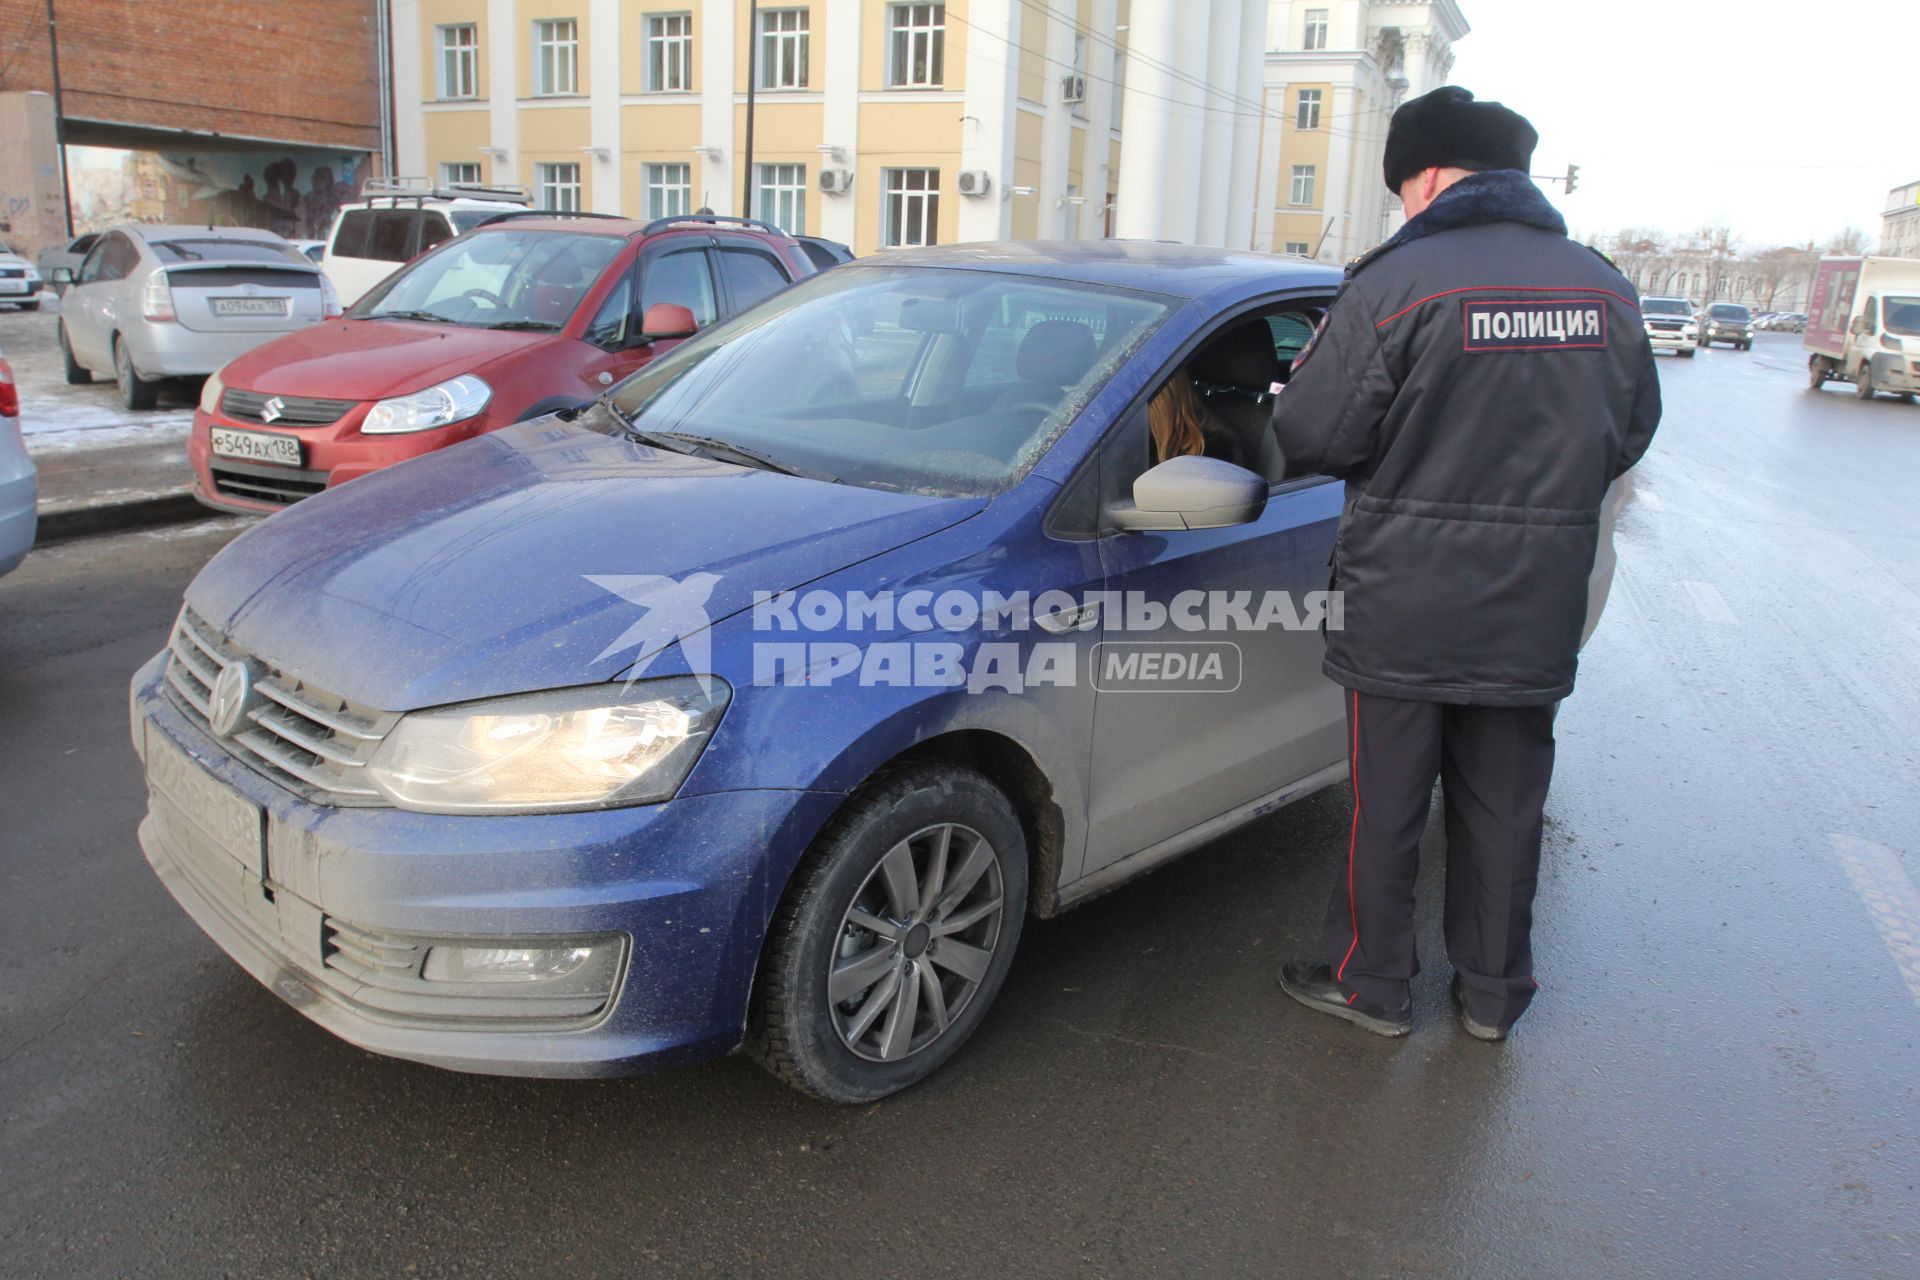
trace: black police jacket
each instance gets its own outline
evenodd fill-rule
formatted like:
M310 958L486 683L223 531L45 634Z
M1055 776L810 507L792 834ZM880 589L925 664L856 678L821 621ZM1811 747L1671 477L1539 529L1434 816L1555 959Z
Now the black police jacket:
M1274 428L1291 474L1328 474L1349 481L1348 502L1334 551L1334 584L1343 594L1342 627L1327 631L1326 674L1347 688L1402 699L1490 705L1538 705L1558 701L1573 689L1604 493L1646 451L1661 414L1658 378L1631 285L1600 255L1566 238L1564 222L1524 174L1501 169L1461 179L1384 245L1354 263L1313 342L1300 356L1274 408Z

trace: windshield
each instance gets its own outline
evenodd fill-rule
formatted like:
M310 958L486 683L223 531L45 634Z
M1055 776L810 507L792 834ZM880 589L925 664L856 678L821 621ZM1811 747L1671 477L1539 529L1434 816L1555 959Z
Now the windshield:
M1711 315L1713 319L1744 321L1750 319L1750 314L1744 306L1733 304L1716 304L1711 309Z
M149 241L149 247L160 261L167 264L204 261L233 261L275 264L283 264L290 260L298 262L305 261L291 245L250 240L211 238L182 238L178 239Z
M454 239L404 268L377 287L348 313L352 318L367 319L388 316L485 328L558 329L572 314L589 288L625 243L621 237L501 228Z
M1920 296L1909 295L1905 296L1887 296L1882 300L1883 326L1887 333L1896 335L1920 337Z
M1642 314L1685 316L1691 315L1689 304L1683 299L1661 298L1642 298L1641 305Z
M867 487L954 496L988 496L1017 482L1045 452L1052 440L1171 309L1160 296L1066 282L981 272L901 267L862 267L824 272L732 321L686 342L611 393L614 406L638 434L677 433L720 441L793 470Z

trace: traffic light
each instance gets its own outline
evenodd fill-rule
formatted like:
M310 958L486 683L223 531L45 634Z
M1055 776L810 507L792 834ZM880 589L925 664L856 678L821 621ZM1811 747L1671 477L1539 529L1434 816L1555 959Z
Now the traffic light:
M1570 195L1575 189L1579 168L1577 164L1569 163L1565 180L1564 192Z

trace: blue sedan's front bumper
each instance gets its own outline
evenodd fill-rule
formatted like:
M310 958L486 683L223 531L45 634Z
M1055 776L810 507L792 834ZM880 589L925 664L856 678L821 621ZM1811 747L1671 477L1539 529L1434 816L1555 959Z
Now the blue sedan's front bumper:
M839 800L828 793L761 790L691 796L658 805L593 812L489 817L427 815L384 808L329 808L308 803L240 762L184 715L167 696L158 656L135 676L131 707L136 748L150 760L154 734L264 816L264 865L256 870L228 857L207 830L208 820L154 791L139 840L155 872L196 923L249 973L321 1026L368 1050L459 1070L534 1076L609 1076L716 1056L739 1046L766 921L792 864ZM349 938L500 940L504 947L544 938L626 937L623 967L610 1002L592 1015L544 1024L475 1013L475 1002L438 997L416 974L404 982L405 997L357 981L334 948L342 936Z

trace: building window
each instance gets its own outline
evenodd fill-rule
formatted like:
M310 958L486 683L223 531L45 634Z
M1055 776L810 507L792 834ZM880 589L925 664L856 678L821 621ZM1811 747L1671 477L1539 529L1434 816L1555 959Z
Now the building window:
M885 204L883 214L885 246L920 246L937 244L939 169L884 169Z
M437 27L439 48L438 78L437 93L443 99L470 98L478 96L478 56L477 27L470 24Z
M1320 126L1322 91L1318 89L1300 89L1297 94L1296 117L1296 129L1301 130L1317 130Z
M890 52L889 87L936 88L943 86L944 34L945 4L894 4L889 6Z
M690 165L685 163L649 164L645 166L645 195L648 218L679 217L691 212Z
M1284 246L1284 252L1289 255L1302 256L1311 256L1311 246L1306 242L1287 241Z
M1307 9L1305 13L1305 22L1303 48L1307 50L1322 50L1328 48L1328 9Z
M1291 172L1290 204L1298 206L1310 206L1314 204L1314 194L1316 170L1313 165L1293 165Z
M689 92L692 88L692 15L687 13L653 15L648 18L647 35L647 66L646 87L649 92Z
M770 164L758 166L759 187L756 205L758 216L793 235L805 234L805 211L807 191L806 168L801 164Z
M777 9L760 11L759 87L765 89L805 89L808 85L809 35L809 11L805 9Z
M548 164L542 163L535 166L537 193L540 208L555 211L577 212L582 209L579 163Z
M573 19L541 20L534 24L535 35L533 91L536 96L569 95L578 94L578 34L577 21Z
M442 185L449 186L461 185L478 186L482 184L481 167L477 161L466 163L442 163L440 167Z

